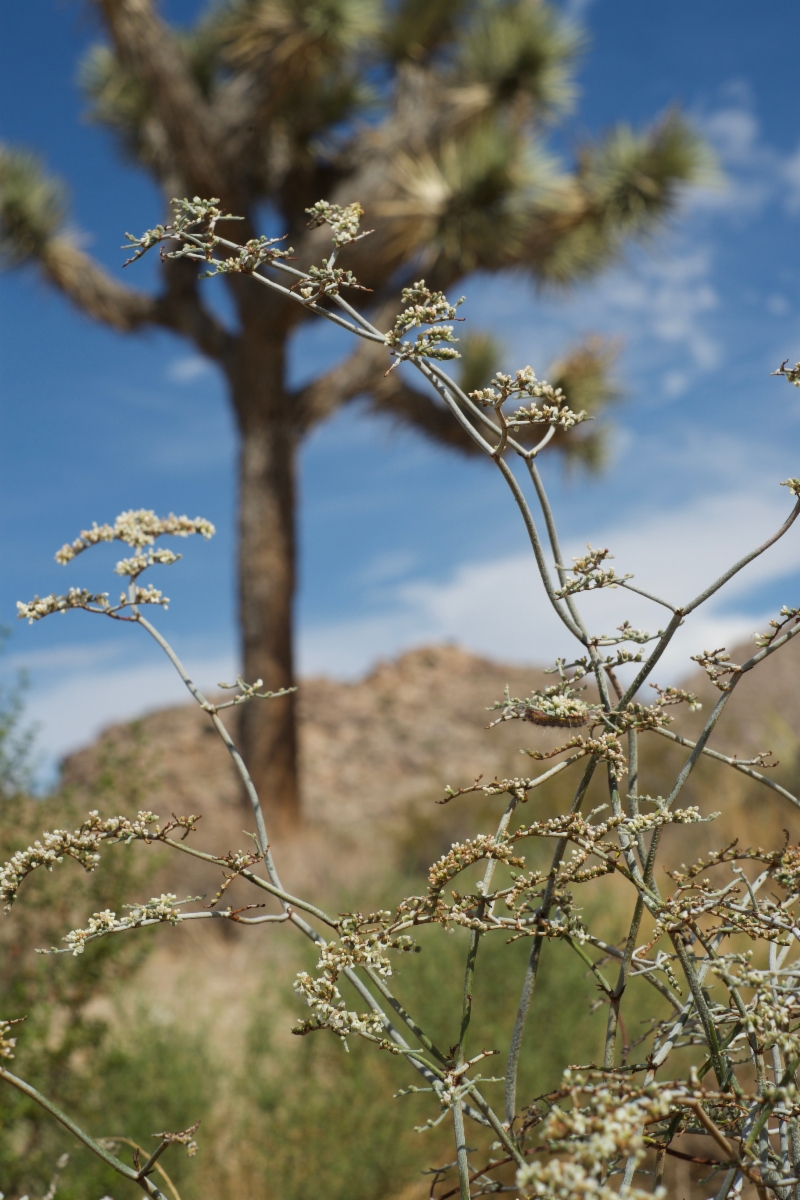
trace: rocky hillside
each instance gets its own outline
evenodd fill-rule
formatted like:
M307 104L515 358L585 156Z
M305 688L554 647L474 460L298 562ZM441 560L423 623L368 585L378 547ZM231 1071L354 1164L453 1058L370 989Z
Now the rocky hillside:
M307 830L303 840L306 857L309 837L328 844L332 836L341 848L385 835L401 836L410 823L426 823L443 811L435 806L446 784L464 785L482 773L485 778L525 774L534 765L519 752L522 745L553 746L559 732L511 723L487 730L488 709L508 685L513 696L550 684L553 678L533 668L493 662L448 645L413 650L377 666L365 678L349 684L316 677L301 684L301 762ZM63 783L87 790L113 756L133 756L144 781L141 802L161 813L203 813L197 846L249 845L241 830L250 825L230 758L204 714L191 704L154 712L133 724L110 727L96 744L69 757L63 765ZM800 637L745 678L734 693L710 745L741 758L769 748L783 761L778 773L784 786L792 786L800 739ZM720 695L700 672L685 683L703 699L703 714L691 716L679 711L674 728L691 737ZM737 795L747 780L723 767L716 768ZM781 800L773 810L783 825L794 820L794 812ZM659 752L684 755L652 737ZM189 864L184 882L194 885L193 866ZM738 661L752 649L743 647L732 655ZM281 849L292 858L291 845Z
M486 711L508 685L513 696L553 683L542 671L490 662L449 645L410 651L395 660L381 663L362 680L349 684L316 677L301 683L301 764L306 824L301 844L281 845L281 858L298 887L309 863L340 883L369 862L368 844L403 835L413 821L427 824L443 812L433 802L442 797L445 784L464 785L482 773L487 778L523 774L531 762L519 754L519 727L509 725L487 730L491 715ZM161 814L196 812L204 817L192 843L201 848L251 847L242 830L253 826L230 757L204 713L194 703L151 713L136 723L109 727L95 744L70 756L62 766L62 782L89 793L113 762L135 761L143 783L137 802ZM183 859L170 877L170 889L208 890L202 866ZM537 730L537 741L554 744L555 733ZM337 847L336 855L312 852L331 845L332 837ZM235 709L228 721L235 738Z
M461 784L479 774L519 773L522 768L511 727L486 730L491 717L486 710L509 687L517 696L554 682L540 671L491 662L450 646L415 649L392 661L380 663L369 675L353 684L315 677L301 683L301 764L305 810L310 822L343 829L364 823L382 823L441 796L444 783ZM206 717L195 704L154 712L134 724L110 727L94 745L69 757L62 766L64 783L85 785L96 773L104 752L112 745L120 749L139 737L158 761L154 801L176 809L239 808L239 790L230 759Z
M508 686L512 695L525 695L554 681L538 669L494 662L449 645L414 649L395 659L379 663L365 678L348 684L320 677L301 683L301 764L305 810L312 825L339 829L394 820L440 797L445 784L461 785L481 773L515 775L527 770L518 746L534 743L541 748L554 741L552 732L512 724L486 729L492 715L486 711ZM154 770L151 800L171 810L241 810L236 777L227 754L203 713L192 703L154 712L132 724L109 727L95 744L68 757L62 767L63 783L84 786L96 776L105 754L142 741ZM800 637L741 681L710 744L725 752L746 755L768 747L781 754L793 752L800 737ZM703 699L703 716L720 696L700 671L683 683ZM676 727L690 732L702 723L702 716L689 719L680 714ZM732 651L737 662L753 649L747 646Z

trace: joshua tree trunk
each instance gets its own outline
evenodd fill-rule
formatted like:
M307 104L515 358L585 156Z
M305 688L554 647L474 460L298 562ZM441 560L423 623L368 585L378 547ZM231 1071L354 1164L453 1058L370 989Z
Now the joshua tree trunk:
M266 690L275 691L294 684L292 616L295 581L295 460L296 438L289 399L284 388L284 346L244 338L231 381L240 434L239 555L238 583L243 669L247 682L263 679ZM300 814L297 772L296 699L294 694L276 700L254 701L240 709L240 735L246 763L271 819L272 830L284 833L298 823Z

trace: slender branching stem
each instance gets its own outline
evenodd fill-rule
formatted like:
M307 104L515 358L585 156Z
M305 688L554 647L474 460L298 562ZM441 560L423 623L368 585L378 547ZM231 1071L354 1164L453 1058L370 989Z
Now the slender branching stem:
M800 808L800 799L768 777L755 770L749 765L735 758L723 754L704 745L701 752L714 760L724 763L769 788L791 802L796 807ZM691 749L696 749L696 743L660 726L653 731L675 743Z
M675 934L671 939L693 997L694 1003L701 1020L719 1086L724 1089L728 1080L729 1069L723 1059L717 1032L702 985L697 972L693 956L685 945L680 934Z
M0 1067L0 1078L33 1101L51 1115L96 1156L122 1176L138 1184L155 1200L167 1200L156 1186L149 1180L140 1178L138 1171L124 1163L98 1142L83 1131L67 1114L29 1083L19 1078L3 1067Z
M761 555L784 536L800 514L800 499L798 499L790 514L777 531L764 542L739 560L683 608L684 613L688 615L699 607L718 591L732 578L745 567Z
M614 1067L614 1062L621 1001L626 988L633 953L635 949L644 906L641 894L636 900L632 919L615 987L609 993L609 1010L604 1049L604 1068L609 1069Z
M355 1034L407 1060L441 1101L441 1121L452 1111L460 1200L470 1200L470 1190L510 1190L488 1173L504 1163L517 1163L520 1192L535 1178L535 1195L604 1193L621 1169L620 1199L630 1195L643 1159L629 1131L659 1127L645 1142L657 1147L653 1183L659 1190L667 1154L688 1157L669 1144L684 1131L712 1138L716 1159L692 1158L726 1170L716 1200L752 1183L761 1200L800 1200L800 1125L796 1118L798 944L796 846L776 852L728 847L670 874L679 886L663 899L654 874L666 828L703 820L697 808L675 809L676 802L701 756L732 767L800 808L799 798L761 773L762 756L746 762L711 749L708 742L741 679L800 633L799 610L784 608L751 657L738 667L719 651L699 656L721 693L696 742L658 726L665 704L689 698L674 689L651 708L632 703L687 617L787 533L800 514L800 498L780 528L682 607L599 566L609 551L596 551L565 566L555 516L535 459L557 432L586 417L562 406L564 397L526 368L514 377L498 375L489 389L467 394L435 360L454 356L450 326L403 341L408 329L452 319L455 308L420 282L408 294L415 300L387 334L337 293L347 274L334 267L341 246L351 239L357 206L315 205L313 223L328 222L337 231L330 259L308 273L282 261L271 240L239 244L216 235L217 201L178 202L176 224L147 233L137 246L173 239L183 256L219 272L244 271L277 295L386 350L392 370L407 361L427 382L477 450L495 462L520 512L545 594L565 630L585 649L575 663L557 659L561 682L505 709L503 715L570 730L567 741L551 753L568 756L534 779L511 779L446 793L448 799L471 792L509 796L495 833L457 842L431 869L426 894L404 899L395 912L331 914L284 889L273 858L261 802L244 761L219 714L224 709L285 693L260 693L240 678L235 698L214 704L199 689L167 640L142 613L142 604L167 604L160 591L137 584L144 568L176 560L170 551L150 550L155 535L214 532L207 521L124 513L114 528L95 526L57 555L64 562L100 540L124 540L135 552L116 567L130 585L118 604L80 588L19 607L30 620L73 607L141 625L162 649L224 743L252 807L257 853L208 854L168 835L178 827L191 833L193 820L182 816L150 835L158 818L147 812L107 821L94 812L75 834L57 829L3 867L3 891L10 904L27 873L69 855L91 870L102 842L159 841L227 872L226 883L238 877L276 900L280 911L245 915L267 904L179 913L173 896L163 896L119 919L107 909L65 939L72 952L98 937L148 925L214 919L254 926L289 922L318 948L318 979L299 974L296 985L316 1014L301 1032L324 1026ZM576 1139L546 1125L541 1145L527 1142L536 1109L515 1129L520 1056L545 940L561 937L590 970L609 1003L599 1091L594 1071L541 1098L566 1129L587 1099L589 1117L577 1133L582 1153L569 1160ZM457 1042L445 1053L393 994L388 951L413 948L405 931L432 922L469 929ZM467 1057L481 938L495 933L532 939L506 1060L503 1121L479 1090L477 1064L496 1050ZM576 593L615 585L670 611L669 624L654 636L621 624L619 637L589 632ZM584 926L570 889L610 872L622 875L636 891L625 945L613 947ZM645 1063L617 1063L623 999L634 975L642 975L678 1015L656 1025ZM37 1103L110 1167L155 1200L165 1199L150 1177L168 1146L194 1133L166 1134L141 1167L129 1168L30 1085L0 1066L0 1078ZM588 760L568 813L508 832L515 809L533 791L588 754ZM651 731L690 752L663 799L640 804L640 731ZM464 1116L495 1134L509 1156L470 1176ZM676 1047L694 1054L690 1079L667 1084L668 1105L659 1109L651 1084ZM556 840L549 871L518 875L518 846L527 838ZM579 816L599 761L606 761L611 817ZM769 942L769 970L722 945L740 934ZM447 891L453 878L485 859L477 895ZM542 514L545 542L514 470L522 457ZM586 1169L595 1101L605 1115L598 1160ZM538 444L528 449L512 435L521 423L549 424ZM508 417L502 405L514 394L545 401ZM577 701L574 684L592 670L597 699ZM350 1012L336 985L345 979L368 1011ZM641 651L601 655L601 647L655 643L643 663ZM704 985L709 969L728 991L727 1007ZM626 689L617 678L616 669L633 660L642 664ZM719 885L703 872L730 864L735 880ZM510 867L511 884L492 890L499 861ZM10 1020L0 1023L0 1054L11 1054ZM783 887L786 899L757 897L766 882ZM673 967L677 960L691 994L683 1003ZM628 793L621 791L623 735L627 742ZM537 1154L555 1146L558 1152L541 1171ZM741 864L758 862L761 874L752 883ZM641 934L646 909L656 925L652 936ZM746 1041L755 1067L756 1093L749 1064L740 1054ZM606 979L604 960L618 964L615 984ZM702 1082L713 1068L718 1091ZM502 896L512 916L494 912ZM626 1120L615 1122L616 1095ZM792 493L800 497L800 481L787 480ZM789 371L780 371L798 383L800 366ZM595 962L584 943L602 952ZM146 522L131 535L131 519ZM576 1179L558 1173L565 1162ZM610 1157L607 1144L623 1138ZM588 737L571 731L588 725Z
M516 1114L516 1097L519 1062L524 1031L536 981L544 938L540 935L535 935L527 963L521 994L509 1047L505 1083L505 1125L510 1129ZM567 847L567 839L559 839L551 864L548 880L540 909L540 916L545 919L549 912L555 887L555 877ZM587 765L571 806L570 812L579 812L598 762L593 756Z
M468 1156L461 1100L456 1099L452 1107L458 1171L461 1200L470 1200L470 1186Z

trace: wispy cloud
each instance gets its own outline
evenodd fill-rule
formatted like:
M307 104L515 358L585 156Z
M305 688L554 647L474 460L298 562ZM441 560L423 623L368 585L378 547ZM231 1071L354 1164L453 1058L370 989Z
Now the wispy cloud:
M723 173L719 185L694 191L688 196L690 210L714 210L745 217L757 215L770 203L778 203L785 211L794 212L800 207L800 147L788 154L771 145L764 139L761 125L756 115L751 90L744 81L731 81L725 90L720 105L703 113L695 114L695 120L714 152Z
M174 360L169 364L166 371L167 377L171 382L181 384L188 384L211 371L211 365L208 360L198 355L189 355Z
M719 184L687 189L680 211L680 222L651 241L629 250L623 262L562 298L534 295L520 279L481 279L482 298L472 291L465 312L506 336L510 358L544 368L560 348L590 331L620 338L624 347L620 367L625 380L646 386L648 404L674 401L719 369L731 348L730 319L742 302L730 296L731 239L741 240L748 230L771 217L800 210L800 147L788 154L767 143L747 87L734 81L725 88L714 105L691 116L711 146L721 169ZM793 305L777 288L758 298L760 315L789 319Z
M421 643L453 640L476 652L507 660L549 662L575 648L544 595L529 552L463 564L444 583L414 582L400 588L393 608L361 619L316 625L300 637L302 670L353 677L367 668L375 659ZM587 541L611 548L620 574L635 568L635 583L674 604L688 601L740 556L765 539L784 519L787 509L786 498L758 499L740 492L710 496L698 504L653 513L641 522L628 522L606 531L587 525ZM797 539L789 536L730 583L724 593L688 620L663 663L663 678L675 679L692 667L688 656L710 645L729 644L751 634L770 614L753 612L749 597L753 589L784 578L800 569ZM652 631L667 623L669 611L620 588L584 596L581 603L593 630L610 632L625 619ZM570 558L586 551L577 542L564 548Z

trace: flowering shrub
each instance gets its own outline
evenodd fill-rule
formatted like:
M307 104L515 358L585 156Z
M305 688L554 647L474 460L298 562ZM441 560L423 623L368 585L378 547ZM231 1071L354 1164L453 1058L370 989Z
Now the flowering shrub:
M544 589L579 657L556 659L557 684L524 698L507 696L494 705L498 723L516 720L572 733L553 749L527 749L532 761L560 760L536 774L445 790L444 804L476 792L500 802L496 828L455 844L432 865L424 893L401 898L393 910L329 914L308 898L291 896L281 883L255 787L220 714L224 709L273 696L239 678L228 701L212 702L195 686L169 644L141 609L167 604L161 590L137 583L144 571L176 563L178 555L153 546L159 537L214 533L207 521L137 511L84 532L56 555L63 564L100 541L119 540L133 551L115 567L129 582L117 605L79 588L19 605L19 616L32 621L74 607L138 625L160 645L227 746L253 807L254 851L202 853L190 842L197 816L87 817L76 831L54 830L14 856L0 871L0 890L9 909L31 873L71 857L91 872L106 850L140 841L201 858L222 871L221 888L208 908L168 894L89 916L84 927L65 933L63 953L81 954L87 943L148 925L213 919L253 926L286 923L316 944L317 970L299 973L294 990L310 1011L293 1032L329 1031L342 1041L362 1039L406 1061L432 1099L429 1125L452 1121L458 1186L461 1200L499 1189L550 1200L604 1200L664 1195L664 1161L672 1155L706 1166L718 1200L753 1186L759 1195L789 1200L800 1195L800 956L800 847L789 838L777 849L728 845L667 874L668 888L655 878L671 828L714 819L677 803L688 778L703 755L770 788L778 803L800 807L798 798L768 778L765 754L746 761L711 750L707 743L739 681L800 633L800 609L784 607L744 663L734 664L721 647L696 656L721 694L695 743L669 732L671 706L700 707L687 691L657 687L653 704L636 699L678 629L704 602L787 532L800 513L800 483L786 481L797 501L779 530L696 596L679 603L644 593L607 565L609 549L591 549L568 568L535 458L557 430L568 431L585 417L529 368L496 377L489 388L466 395L439 365L458 354L451 324L458 307L420 281L402 292L403 308L388 334L380 331L339 295L358 282L335 263L340 250L359 238L360 207L319 203L309 210L312 225L332 227L334 248L322 267L301 271L268 240L242 246L219 235L218 224L231 219L210 199L176 202L175 222L130 239L137 257L158 243L167 257L187 257L206 264L207 273L242 272L358 336L385 346L391 366L405 361L420 372L455 419L501 471L523 519ZM557 938L586 964L608 1010L602 1062L568 1069L557 1091L518 1101L517 1081L526 1023L545 946ZM425 1013L407 1012L392 990L395 961L416 951L415 930L424 925L466 929L468 938L458 1036L451 1046L439 1046L426 1028ZM508 1044L476 1050L470 1041L474 981L482 938L531 944ZM194 1153L196 1128L160 1134L152 1155L129 1166L0 1062L0 1079L31 1097L98 1156L151 1197L164 1198L154 1176L160 1156L177 1142ZM665 628L651 634L623 622L612 635L591 633L577 601L582 592L629 587L671 614ZM614 875L628 891L628 932L619 945L605 940L575 901L575 888ZM640 793L639 740L665 736L691 751L665 795ZM642 1039L639 1062L631 1063L622 1018L633 977L650 984L661 1010ZM546 781L573 768L576 776L569 810L547 819L520 820L520 810ZM466 1119L489 1136L488 1160L476 1167L465 1131ZM233 878L254 887L254 902L236 910L221 902ZM524 446L513 435L522 424L547 426L537 445ZM0 1021L0 1059L13 1057L12 1016ZM584 812L591 780L603 780L605 804ZM547 535L545 541L514 465L531 488ZM706 1140L702 1155L681 1149L686 1134ZM548 865L531 865L526 856L551 846ZM488 1058L498 1058L503 1076L480 1073ZM636 673L624 688L616 672L633 664ZM518 398L532 402L508 415L503 405ZM795 384L800 369L780 371Z

